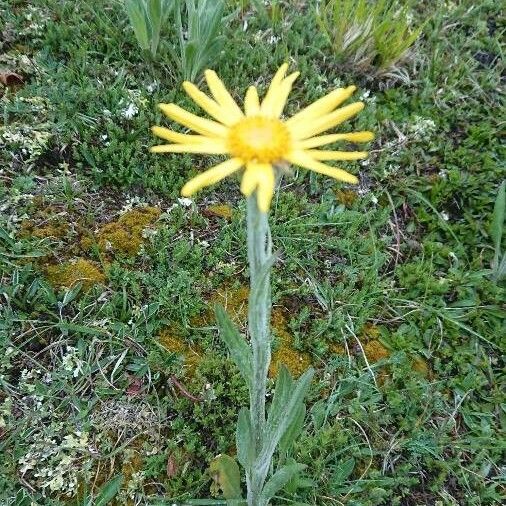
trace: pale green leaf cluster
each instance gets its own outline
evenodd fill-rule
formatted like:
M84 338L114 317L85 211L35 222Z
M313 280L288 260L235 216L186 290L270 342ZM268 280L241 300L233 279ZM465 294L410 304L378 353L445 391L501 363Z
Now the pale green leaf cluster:
M178 36L178 50L171 52L184 80L194 81L198 74L207 66L218 57L224 42L224 36L220 34L220 30L226 21L224 14L225 4L223 0L175 0L175 26Z
M298 473L306 466L293 462L283 464L283 458L278 459L279 466L268 480L267 478L276 449L281 457L287 453L302 430L306 411L304 400L314 374L314 369L307 370L298 380L294 380L286 368L281 366L264 430L260 435L254 434L250 409L242 408L239 414L236 435L237 459L246 471L247 481L260 480L262 491L257 506L267 505L272 497L280 490ZM218 306L216 313L222 339L228 347L230 355L248 384L253 388L251 374L251 353L247 344L234 327L223 309ZM226 474L227 489L236 489L230 483L237 482L235 467L229 464L220 471Z
M160 41L160 36L162 27L167 20L174 4L174 0L125 0L125 8L139 45L141 49L155 58L157 54Z
M376 68L380 71L385 71L390 69L405 56L410 48L422 32L423 25L411 30L409 21L410 1L399 2L395 0L327 0L322 3L318 17L318 21L322 30L327 36L338 58L343 62L364 69Z

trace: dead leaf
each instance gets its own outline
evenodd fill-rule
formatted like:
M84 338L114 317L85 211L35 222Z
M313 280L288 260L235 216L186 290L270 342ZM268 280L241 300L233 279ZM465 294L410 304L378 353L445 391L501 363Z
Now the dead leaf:
M134 396L138 395L141 391L142 387L142 381L141 379L136 377L132 377L125 393L129 396Z
M166 471L167 477L172 478L178 475L178 467L176 461L176 460L173 454L170 454L168 457Z
M0 84L1 82L4 86L11 87L18 86L22 85L24 81L23 80L22 76L16 73L8 71L0 71Z

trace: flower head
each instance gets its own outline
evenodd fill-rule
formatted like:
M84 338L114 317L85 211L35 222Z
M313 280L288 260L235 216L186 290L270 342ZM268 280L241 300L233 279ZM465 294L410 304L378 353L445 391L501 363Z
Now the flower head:
M182 83L186 92L213 120L197 116L174 104L160 104L160 109L170 118L193 131L197 134L182 134L166 128L157 126L152 128L153 134L172 143L152 147L151 151L157 153L192 153L229 155L227 160L193 178L184 185L181 194L186 197L205 187L218 182L230 175L242 170L241 192L247 197L256 191L258 205L261 211L268 212L274 194L276 165L286 162L323 174L348 183L357 183L357 178L345 171L321 162L336 160L357 160L367 157L367 151L339 151L313 149L340 141L367 142L373 139L373 133L366 131L320 135L354 116L364 108L363 102L357 102L337 108L355 92L355 86L336 89L286 120L280 119L293 84L300 73L296 72L285 77L289 65L284 64L276 73L262 102L255 87L251 86L246 93L243 113L214 71L208 70L204 74L213 99L189 82Z

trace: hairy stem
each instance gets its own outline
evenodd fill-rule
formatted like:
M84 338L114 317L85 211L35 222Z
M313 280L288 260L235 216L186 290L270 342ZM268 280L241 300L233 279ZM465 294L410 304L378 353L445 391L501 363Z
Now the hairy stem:
M253 356L252 372L253 376L250 389L250 411L252 431L255 443L255 452L257 456L261 453L266 420L265 406L267 377L271 356L270 316L271 308L270 273L264 271L272 254L272 245L267 213L263 213L258 209L256 193L248 198L247 207L247 233L248 255L250 274L250 292L248 314L248 324ZM248 506L260 506L259 497L265 481L266 474L265 469L252 468L247 472L248 494Z

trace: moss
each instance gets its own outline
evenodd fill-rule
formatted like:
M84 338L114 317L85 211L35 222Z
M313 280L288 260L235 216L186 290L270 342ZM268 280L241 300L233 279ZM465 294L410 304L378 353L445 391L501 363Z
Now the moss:
M329 343L329 351L333 354L339 355L343 356L347 354L346 349L343 345L335 343L331 343L330 345Z
M186 343L183 340L178 334L177 328L169 327L160 333L158 337L159 343L168 351L182 356L184 360L184 371L187 376L193 376L202 359L202 353L199 347L191 347Z
M389 351L377 340L375 339L370 341L364 345L364 352L367 358L370 363L374 363L387 358L390 356Z
M338 202L349 208L350 207L352 206L357 199L358 196L357 193L351 190L341 189L335 191L335 195Z
M364 326L362 334L364 340L366 341L378 339L380 335L380 328L375 325L370 323L366 323Z
M58 265L50 265L46 267L46 277L53 286L69 288L73 286L78 282L82 282L84 290L86 290L97 284L103 284L106 278L104 274L94 263L82 258L78 259Z
M203 214L207 216L213 216L222 218L231 221L233 213L232 209L229 205L223 204L215 204L217 205L212 205L208 207L204 210Z
M136 255L139 251L144 240L143 236L143 232L149 225L153 225L159 217L161 213L160 209L153 207L144 207L129 211L121 216L117 221L104 225L98 232L94 240L88 236L84 237L81 241L81 246L85 249L89 249L95 241L102 252L106 252L113 253L130 257Z
M221 304L234 322L240 325L244 325L247 321L248 309L249 287L242 285L236 286L224 285L218 289L216 295L212 298L213 306L216 304Z
M41 239L48 238L53 238L60 239L66 236L69 230L69 225L58 218L43 226L38 226L35 221L29 220L24 220L21 224L20 237L33 237Z
M411 360L412 369L423 376L423 377L428 378L432 377L432 372L426 360L423 358L417 355Z
M231 283L224 283L208 298L208 309L204 312L191 319L191 324L195 327L201 327L210 325L215 323L214 306L218 304L222 305L233 322L239 327L245 326L247 322L248 312L248 306L249 288L244 285L234 285Z
M310 354L296 350L293 345L293 338L288 329L286 318L283 312L280 308L275 308L272 313L271 320L271 325L275 335L277 337L279 345L272 355L272 359L269 369L269 375L272 379L277 376L281 364L285 365L294 377L298 377L302 374L312 365Z

